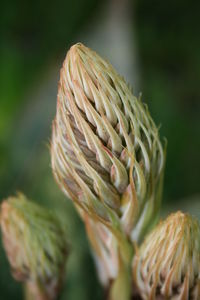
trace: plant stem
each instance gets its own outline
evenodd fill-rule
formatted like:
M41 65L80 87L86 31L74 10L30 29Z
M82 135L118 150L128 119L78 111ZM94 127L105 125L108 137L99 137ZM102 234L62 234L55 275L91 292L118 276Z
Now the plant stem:
M40 285L34 282L28 282L24 284L24 294L25 300L49 300L49 298Z

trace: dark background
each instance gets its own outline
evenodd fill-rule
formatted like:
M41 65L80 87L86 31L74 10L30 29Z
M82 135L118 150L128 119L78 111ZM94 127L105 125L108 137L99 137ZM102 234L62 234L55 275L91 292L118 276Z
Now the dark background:
M80 41L92 48L111 61L133 86L136 95L142 91L143 99L148 105L152 115L158 125L162 125L160 130L161 136L167 137L168 143L162 215L166 215L170 211L177 209L188 211L200 218L200 190L199 186L200 170L200 26L199 16L200 1L170 0L166 2L160 1L126 1L115 0L109 1L79 0L68 1L64 0L51 1L10 1L2 0L0 6L0 149L0 199L4 199L19 190L23 192L31 199L51 208L56 208L62 219L66 224L73 254L69 258L66 282L61 299L77 300L102 299L102 292L97 280L84 229L71 204L59 190L53 179L50 166L49 143L51 135L51 123L55 114L56 104L57 85L59 78L59 71L67 51L73 43ZM21 286L12 279L7 261L2 248L0 254L0 300L22 300Z

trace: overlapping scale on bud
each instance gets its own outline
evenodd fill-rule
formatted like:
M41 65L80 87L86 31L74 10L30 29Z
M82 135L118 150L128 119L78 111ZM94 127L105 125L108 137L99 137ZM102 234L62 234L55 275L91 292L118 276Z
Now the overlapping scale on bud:
M61 71L59 84L56 117L53 124L52 142L51 147L52 167L56 180L65 194L90 215L107 224L116 223L131 240L139 240L155 218L159 209L162 190L162 181L165 157L164 151L159 139L158 130L149 114L148 110L141 100L134 96L123 78L119 76L112 66L93 51L81 44L75 44L68 52Z
M67 254L67 246L65 234L59 221L52 213L34 203L27 200L24 195L18 193L17 197L11 197L1 203L1 228L4 247L12 270L13 277L17 280L26 283L31 289L30 294L32 294L33 299L46 299L50 300L57 299L57 297L61 287L64 274L65 265Z
M133 274L134 282L144 300L155 300L159 299L178 300L200 300L200 226L197 220L188 215L178 211L177 213L170 215L166 220L162 222L148 235L136 254L133 261Z

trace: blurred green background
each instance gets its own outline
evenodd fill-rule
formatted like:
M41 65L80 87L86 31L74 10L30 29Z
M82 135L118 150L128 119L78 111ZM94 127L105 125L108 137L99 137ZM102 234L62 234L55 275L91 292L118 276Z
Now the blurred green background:
M59 79L59 70L69 47L74 43L80 41L92 48L108 59L131 84L137 96L142 90L143 99L148 105L152 115L157 124L161 124L160 134L167 137L168 143L162 215L179 208L188 211L200 218L200 105L200 37L199 33L200 23L199 18L200 2L187 0L151 1L127 1L113 0L109 1L79 0L68 1L64 0L51 1L16 1L2 0L0 14L0 199L4 199L18 190L22 191L31 199L57 210L67 227L72 251L67 268L66 284L61 299L76 300L102 299L103 294L95 274L95 269L85 234L83 225L76 214L72 205L59 190L53 179L50 166L49 143L51 135L51 125L56 109L57 84ZM22 299L21 285L15 282L11 277L8 263L1 245L0 254L0 300Z

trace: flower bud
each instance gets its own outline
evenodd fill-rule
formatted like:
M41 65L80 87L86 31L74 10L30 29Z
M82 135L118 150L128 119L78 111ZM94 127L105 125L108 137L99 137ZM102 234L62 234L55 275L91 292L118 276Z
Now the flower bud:
M165 155L159 137L158 130L153 121L146 106L139 99L134 96L122 77L116 72L112 66L93 51L79 43L71 47L67 55L61 70L57 102L57 111L53 126L51 149L52 169L57 182L66 195L93 218L97 218L102 222L119 228L133 241L140 240L149 227L152 221L156 219L159 210L162 191L162 183Z
M164 299L175 300L200 300L200 227L198 221L188 215L178 211L177 213L170 215L166 220L161 222L146 238L137 252L133 261L133 274L134 282L139 292L144 300Z
M13 276L16 280L24 282L30 285L35 295L34 299L45 299L52 300L56 298L60 289L64 273L67 250L66 238L60 222L52 213L36 204L29 201L21 193L16 197L11 197L4 201L1 206L1 226L3 242L4 246L12 271Z

